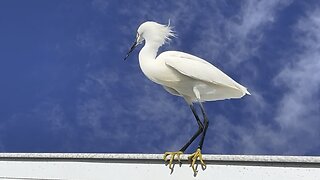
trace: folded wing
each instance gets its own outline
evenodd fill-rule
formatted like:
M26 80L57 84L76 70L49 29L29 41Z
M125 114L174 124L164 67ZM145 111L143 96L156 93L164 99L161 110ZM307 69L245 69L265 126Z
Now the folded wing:
M160 54L157 58L164 60L166 65L189 77L202 81L215 84L217 85L224 86L235 89L240 91L244 94L250 94L245 87L241 85L210 63L200 58L183 52L173 51L167 51Z

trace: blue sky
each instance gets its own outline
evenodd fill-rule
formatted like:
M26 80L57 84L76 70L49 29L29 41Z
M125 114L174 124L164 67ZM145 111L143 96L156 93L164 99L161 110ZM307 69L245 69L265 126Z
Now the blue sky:
M203 150L204 153L223 154L268 154L291 155L320 155L320 149L320 3L316 1L272 0L225 1L219 0L213 1L152 1L80 0L50 1L31 0L27 1L7 0L0 3L0 152L97 152L158 153L177 150L186 142L197 129L197 125L189 108L182 98L172 96L159 86L146 79L140 69L137 55L141 47L132 54L126 63L122 60L134 40L137 28L142 22L150 20L165 24L170 20L178 36L160 50L177 50L191 53L209 61L249 89L252 95L239 99L205 103L210 122ZM198 146L196 141L186 152L191 152Z

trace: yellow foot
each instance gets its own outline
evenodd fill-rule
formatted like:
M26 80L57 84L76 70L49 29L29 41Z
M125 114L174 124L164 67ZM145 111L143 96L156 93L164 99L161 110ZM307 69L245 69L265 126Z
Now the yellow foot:
M198 148L195 153L191 154L188 158L190 162L191 160L190 168L191 166L193 170L195 175L197 174L197 167L196 162L198 158L199 158L201 165L201 166L203 170L206 169L206 165L203 160L201 152L201 150L202 149Z
M169 164L169 169L170 169L172 173L173 171L174 166L173 163L174 158L175 160L175 156L176 156L179 163L179 164L181 163L180 160L180 155L184 153L182 151L178 151L176 152L165 152L163 159L165 160L165 162L169 161L168 166ZM168 157L170 158L167 158Z

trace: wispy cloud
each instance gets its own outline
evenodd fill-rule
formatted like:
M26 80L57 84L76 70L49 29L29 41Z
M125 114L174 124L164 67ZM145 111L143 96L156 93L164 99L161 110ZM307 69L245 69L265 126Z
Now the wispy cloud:
M313 149L320 148L317 143L319 124L318 120L320 106L317 100L319 96L319 66L320 48L319 7L302 10L308 12L291 28L279 25L278 17L287 13L282 11L297 1L287 0L248 0L229 2L218 0L191 1L187 0L175 1L121 1L93 0L88 3L75 5L68 2L62 3L58 13L60 18L53 14L52 21L64 29L64 17L71 18L67 22L66 30L58 28L61 35L54 42L56 50L39 53L39 57L59 58L59 61L50 61L49 66L53 63L60 63L62 70L58 71L54 68L48 68L54 75L55 79L45 86L46 76L33 82L29 86L35 85L35 89L50 86L50 91L42 92L30 98L36 101L13 107L11 117L0 122L0 131L9 134L16 128L37 130L53 139L63 137L55 148L77 151L102 151L161 152L165 150L178 150L196 130L197 125L189 108L182 98L174 97L163 90L161 86L154 84L145 78L139 68L135 51L131 60L126 63L119 64L131 44L139 24L147 20L153 20L164 24L170 21L179 36L160 50L182 50L201 57L213 63L236 80L248 87L252 95L239 100L205 103L211 123L207 136L205 152L242 153L268 153L297 154L310 153ZM282 54L281 45L274 45L268 38L268 30L273 28L283 28L289 30L297 40L290 44L291 53L285 52L288 59L284 59L284 55L277 59L267 59L261 54L273 54L271 50L263 49L266 45L275 46L275 53ZM0 150L6 148L7 141L1 141L5 135L0 135ZM277 66L277 70L262 71L270 64ZM33 65L35 69L41 69L45 61ZM31 133L26 130L16 136ZM73 17L82 17L77 21L73 21ZM300 47L293 51L291 47ZM32 107L24 108L30 103ZM71 6L74 11L69 12ZM297 12L297 19L301 18ZM301 146L297 150L294 146ZM38 83L44 83L40 87Z
M319 115L319 105L313 98L318 97L319 87L319 64L316 60L319 56L319 36L315 33L319 32L319 14L317 8L297 23L295 32L297 37L302 37L295 42L302 48L290 57L290 63L278 74L270 88L275 89L285 85L284 95L280 92L273 101L265 99L270 96L269 89L263 91L257 82L262 75L257 69L259 65L249 62L254 60L253 56L259 56L260 48L265 40L265 33L277 20L277 14L289 5L291 1L268 0L256 1L241 1L234 14L229 15L219 9L218 2L207 2L206 6L199 2L174 1L170 7L163 0L156 3L132 3L132 9L120 9L123 16L135 14L136 18L127 20L120 29L124 36L133 37L138 24L146 20L154 20L164 23L170 18L180 36L174 40L172 45L178 49L182 46L190 50L189 52L205 58L222 66L227 72L240 71L238 79L248 78L246 71L250 71L249 87L253 95L243 101L242 107L230 107L248 120L238 119L247 123L241 125L236 122L237 118L228 118L228 114L218 113L214 114L209 111L209 116L213 119L208 136L213 139L205 140L210 152L218 152L262 154L266 153L273 154L302 154L319 145L310 145L308 141L304 142L301 136L312 140L320 135L314 126L319 126L316 120ZM78 100L77 109L77 120L81 127L89 127L92 131L92 138L99 138L109 141L117 148L125 147L129 142L133 144L142 144L148 151L159 152L161 148L176 150L194 133L196 126L191 113L182 100L177 100L163 90L142 77L138 69L130 74L122 73L117 69L102 69L95 72L89 71L79 89L83 96ZM197 22L203 8L210 9L211 18L204 18ZM79 45L84 44L83 48L97 47L86 42L96 42L83 38ZM119 49L124 52L128 47L129 42L123 42ZM223 107L217 105L219 110L227 112L230 110ZM187 42L192 38L192 47L181 42ZM141 147L133 146L135 151L144 151ZM297 144L305 147L298 150L294 148ZM120 94L114 93L119 87L121 90ZM132 65L137 69L137 65ZM243 67L244 62L247 66Z
M285 59L288 63L273 80L272 85L283 90L279 94L279 99L274 102L267 101L259 96L248 98L248 106L244 111L252 120L244 126L235 124L229 119L222 115L216 115L215 120L216 140L217 144L210 144L212 150L216 152L242 153L257 154L288 154L292 155L313 154L320 146L318 142L320 123L319 119L320 115L320 104L318 101L320 86L320 65L319 61L320 53L320 37L318 32L320 31L320 12L318 8L310 9L305 16L300 18L294 28L294 34L297 39L295 42L298 50L290 56ZM270 116L273 112L275 114Z
M304 153L316 146L319 146L317 139L320 135L319 131L320 125L319 116L320 118L320 104L317 97L320 95L320 60L319 62L320 54L320 8L313 8L304 17L300 19L296 26L295 34L297 38L296 42L299 44L299 50L294 54L292 56L293 61L284 68L275 79L275 82L277 86L288 89L280 101L276 117L276 121L280 124L283 131L287 132L288 138L288 145L292 143L289 142L295 141L294 144L304 148L291 148L286 151L296 153Z
M23 150L28 152L33 151L58 151L65 150L69 148L70 138L72 135L74 129L67 120L65 113L60 103L55 100L51 99L46 99L38 104L23 112L18 112L14 114L9 118L0 122L0 128L2 133L4 137L10 136L10 139L6 138L2 142L2 137L0 137L0 151L19 151ZM46 149L47 147L52 145L56 143L63 133L64 141L58 142L59 146L54 149ZM51 142L45 143L46 139L50 139ZM29 139L30 137L34 137L34 139ZM46 138L39 137L41 135ZM35 148L29 148L33 146ZM26 144L26 139L28 140Z
M251 57L259 56L259 49L264 41L264 34L266 30L270 29L277 18L277 13L291 3L291 1L282 1L275 0L271 1L243 1L239 7L238 12L229 17L217 8L212 18L206 20L206 23L201 24L201 31L199 31L199 41L196 41L193 51L197 52L209 60L221 66L227 72L237 71L238 79L242 80L247 79L246 84L253 95L247 98L245 104L240 110L234 108L234 111L240 113L243 118L250 119L246 121L246 126L240 126L234 124L237 118L233 119L228 118L221 114L213 115L214 127L212 129L216 138L213 141L218 143L209 144L211 150L215 152L244 153L260 154L281 152L279 149L271 147L277 147L280 143L277 138L278 135L276 127L272 126L274 122L269 114L273 112L273 106L265 99L268 92L262 91L256 81L260 81L261 72L257 71L257 65L253 63L246 63L244 68L244 62L256 59ZM269 143L275 146L265 146ZM246 74L251 74L249 79Z
M59 103L56 103L49 100L48 100L41 103L38 105L31 111L32 115L30 115L40 120L41 121L47 121L47 124L49 124L48 128L52 130L51 131L55 132L67 129L68 127L66 120L65 113L63 109Z
M205 20L205 23L201 23L201 31L199 31L199 41L195 44L194 49L201 54L210 59L215 59L215 62L220 61L226 68L235 69L241 62L249 60L252 56L257 55L257 51L259 48L264 37L265 30L269 29L273 22L275 21L278 11L290 4L290 1L271 0L272 1L264 0L259 1L253 0L248 1L242 1L238 11L239 12L227 17L220 9L215 9L214 17Z
M12 123L14 122L18 124L23 124L28 122L24 122L29 120L33 122L37 122L41 124L47 124L46 130L53 132L51 133L56 133L59 131L64 130L69 127L68 126L63 109L59 103L54 100L50 99L46 99L33 107L28 111L21 113L13 114L10 119L2 123Z
M110 71L105 68L103 68L96 71L92 71L86 72L86 76L81 84L80 84L78 89L80 94L79 98L77 99L76 110L76 120L79 126L88 126L86 127L93 129L93 137L108 137L108 132L103 130L103 124L105 119L112 119L113 112L111 104L114 103L112 91L112 87L119 81L119 75L114 71Z
M149 81L133 74L121 74L122 90L123 94L109 93L115 91L111 88L121 82L117 74L106 69L102 69L96 72L90 72L79 89L82 95L78 102L77 109L77 120L80 126L91 129L91 138L103 139L107 141L112 141L109 147L110 149L123 147L131 143L137 148L136 151L143 151L143 149L153 150L155 152L159 152L162 147L156 146L161 142L167 145L176 147L182 145L174 142L178 139L184 137L186 142L190 132L194 130L190 127L194 122L192 118L188 118L190 113L186 104L182 100L177 102L166 93L165 90ZM137 144L143 144L143 146L137 146Z
M230 70L236 69L239 64L244 61L255 55L263 39L263 32L275 21L277 12L289 4L290 1L265 1L243 1L240 5L235 14L228 16L219 9L222 3L212 1L204 3L180 1L172 2L169 9L166 2L160 1L155 4L151 3L136 4L132 4L132 10L124 9L120 12L124 15L131 14L137 14L137 18L131 21L126 22L125 26L122 30L124 34L133 34L139 23L147 20L155 20L163 23L170 19L178 34L178 38L173 40L173 45L178 48L182 46L190 48L192 53L198 54L212 62L212 58L217 62ZM154 119L159 126L152 128L157 132L164 132L169 135L162 134L162 138L171 136L176 132L173 125L169 129L170 119L174 116L174 122L183 123L187 117L193 118L187 107L179 110L180 104L176 103L161 92L152 86L152 89L143 81L139 77L140 85L133 85L131 90L139 88L141 92L134 92L139 99L131 99L128 101L134 101L136 109L135 117L140 120ZM258 140L251 135L245 132L251 132L256 135L259 133L259 137L275 137L262 132L268 132L268 127L265 127L262 120L252 124L249 130L244 127L236 127L222 115L214 116L216 115L209 113L215 121L220 121L216 126L209 128L218 129L224 129L228 132L234 131L235 135L240 138L238 142L232 140L230 144L241 146L243 152L258 152L262 147ZM254 82L250 88L254 95L247 102L247 106L243 109L244 113L249 114L251 118L257 118L264 114L269 105L265 100L261 92L255 92ZM205 8L210 14L210 18L202 18L201 23L197 23L199 15ZM182 42L189 42L188 35L193 37L192 47L185 46ZM226 136L223 139L230 141L232 138L232 134L224 133L220 132ZM193 133L192 126L189 125L188 130L189 135ZM252 65L252 72L259 74ZM177 140L183 142L182 137L176 137ZM216 142L227 143L224 141L214 141ZM263 127L265 131L260 132ZM141 99L141 93L144 95ZM231 6L223 3L226 6ZM158 15L161 11L161 16ZM125 79L126 77L120 77Z

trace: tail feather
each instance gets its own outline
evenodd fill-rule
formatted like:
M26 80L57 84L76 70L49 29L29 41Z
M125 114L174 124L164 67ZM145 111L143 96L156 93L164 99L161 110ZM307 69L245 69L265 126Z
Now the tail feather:
M247 87L245 93L249 95L250 95L252 94L248 91Z
M251 95L251 94L246 87L245 87L238 83L236 83L236 85L239 89L240 90L243 92L243 95L247 95L245 94Z

